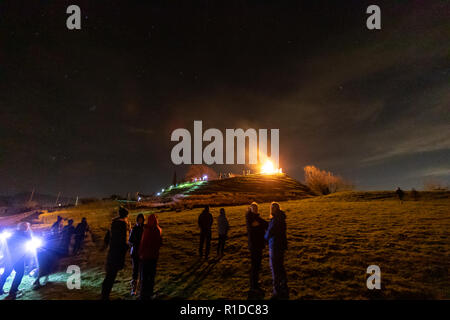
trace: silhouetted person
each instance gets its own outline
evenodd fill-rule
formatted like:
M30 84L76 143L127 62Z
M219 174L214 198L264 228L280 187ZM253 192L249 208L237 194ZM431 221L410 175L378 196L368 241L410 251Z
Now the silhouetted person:
M262 253L265 246L265 240L264 236L268 225L267 221L261 218L258 212L258 206L256 202L253 202L250 206L246 215L246 222L248 237L248 244L250 252L251 257L250 280L250 284L251 292L256 293L261 293L261 290L259 286L259 274L261 266L262 257Z
M226 242L228 232L229 228L229 224L225 214L225 212L224 208L220 208L220 213L217 219L218 229L218 238L217 255L223 255L224 253L225 242Z
M75 255L81 250L86 234L89 230L89 226L85 217L83 217L81 222L79 223L75 229L75 241L72 254Z
M48 232L44 238L45 243L45 247L41 248L38 248L37 252L38 268L38 273L37 277L32 286L33 290L36 290L42 287L41 286L40 280L43 276L47 281L49 275L55 271L59 257L59 238L50 232Z
M109 236L105 237L106 244L109 245L109 249L105 268L106 274L105 278L102 284L102 300L108 300L111 291L118 272L124 268L125 258L128 247L127 241L128 223L127 216L128 218L128 211L124 208L119 208L119 217L113 219L109 233Z
M50 231L52 233L59 236L61 233L63 226L63 219L62 217L58 215L57 217L57 221L51 226Z
M135 225L132 229L130 233L129 240L130 248L131 246L130 252L132 263L132 276L131 287L132 285L131 295L136 295L137 285L139 277L139 270L140 270L139 266L140 262L139 253L139 248L143 232L144 220L144 214L138 214Z
M401 203L403 202L404 194L403 190L398 187L396 191L396 193Z
M213 217L209 211L209 206L205 206L205 207L201 214L199 215L198 220L198 224L200 228L200 235L199 254L201 258L203 255L203 247L205 242L206 242L205 247L205 258L208 259L210 251L211 237L211 228L213 221Z
M272 272L273 284L273 292L272 299L289 299L289 290L287 284L287 277L284 265L284 253L287 248L286 225L286 216L284 212L280 210L279 204L275 202L271 203L270 215L271 219L268 228L266 232L265 237L269 244L269 251L270 267Z
M0 278L0 295L4 294L3 288L7 279L11 274L14 269L15 272L15 276L8 294L7 299L15 299L18 291L18 288L23 278L25 267L25 262L27 255L26 242L32 239L29 228L29 223L22 222L18 224L17 229L10 238L6 240L8 248L9 254L6 258L4 271Z
M159 251L162 244L162 231L157 220L156 215L152 214L148 217L147 223L144 227L144 229L139 249L140 265L140 278L141 282L140 295L140 300L147 300L151 299L154 293L154 286L156 273L157 263L159 255Z
M414 201L417 201L419 198L419 192L414 188L412 188L411 193L411 195Z
M75 232L75 228L73 225L73 219L69 219L68 221L68 225L64 226L62 230L61 235L60 254L63 256L68 256L72 237Z

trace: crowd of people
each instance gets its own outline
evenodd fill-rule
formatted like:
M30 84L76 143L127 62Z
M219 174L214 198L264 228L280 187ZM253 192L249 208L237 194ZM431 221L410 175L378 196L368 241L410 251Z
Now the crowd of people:
M106 260L106 273L102 286L101 296L103 300L108 300L118 273L124 268L128 251L130 252L132 268L131 283L131 295L143 300L153 299L155 281L159 252L163 242L162 231L155 214L149 215L146 222L143 214L137 214L135 225L131 228L128 219L129 211L121 206L118 211L118 217L113 219L110 227L104 239L104 248L109 247ZM249 297L260 298L265 296L259 285L259 278L264 250L267 243L269 250L269 265L272 272L273 284L273 299L289 299L286 273L284 266L284 255L287 245L285 215L278 203L272 202L270 209L270 221L266 221L260 216L257 203L253 202L248 208L245 218L250 256L249 285L250 283ZM60 258L78 254L82 248L89 227L85 217L75 227L73 219L68 219L66 226L62 217L58 216L56 221L43 236L44 246L37 248L34 254L37 261L37 267L36 279L32 285L35 290L41 287L41 278L45 281L56 269ZM7 279L14 269L15 274L8 297L15 299L27 265L27 253L22 244L33 237L29 223L23 222L18 224L17 229L7 241L7 247L10 253L3 272L0 278L0 294L4 294L3 287ZM200 258L209 259L211 249L212 229L214 222L209 206L205 206L199 216L197 221L200 232L198 249ZM225 252L227 237L230 227L224 208L221 208L217 221L217 257L222 257Z
M136 223L131 229L128 236L129 225L128 220L128 211L124 208L120 208L118 217L113 219L111 226L105 237L105 247L109 247L106 262L106 275L102 284L102 299L108 300L118 273L124 268L126 256L129 248L131 257L132 267L131 295L138 295L141 300L154 299L154 286L159 253L162 243L162 230L154 213L149 216L146 224L143 214L137 214ZM246 222L251 265L249 275L250 285L249 298L262 298L264 293L259 284L259 274L261 269L263 253L267 243L269 248L269 265L272 272L273 284L272 299L289 299L289 293L286 272L284 266L284 254L287 248L285 213L281 210L279 203L273 202L270 208L270 221L266 221L259 215L257 202L253 202L248 208L245 218ZM213 217L209 210L209 206L205 206L198 218L198 225L200 230L199 249L199 256L208 260L211 248ZM217 253L219 257L224 255L229 225L224 208L221 208L217 221L217 230L218 234Z
M139 297L143 300L151 299L153 295L157 262L159 254L159 250L162 244L162 231L157 220L156 215L152 214L148 217L146 225L144 222L144 217L141 213L137 216L136 225L132 228L128 238L128 211L124 208L120 208L118 217L113 220L111 226L104 239L105 247L109 246L106 262L106 275L102 285L102 299L108 300L111 291L116 278L119 271L124 268L126 255L130 245L131 260L133 268L131 286L131 294L135 296L138 288L138 280L140 283Z
M108 300L118 273L124 268L127 253L130 249L132 269L131 292L132 297L138 295L140 299L145 300L154 298L154 288L157 265L160 248L163 242L162 231L155 214L148 216L146 224L143 213L137 214L136 223L131 229L128 220L129 211L121 206L118 211L119 216L113 219L111 226L104 239L104 248L109 247L105 266L106 275L102 284L101 298ZM60 258L78 254L82 248L86 235L90 231L86 218L82 218L75 228L73 219L69 219L66 226L62 217L58 216L56 221L44 235L45 246L36 249L35 256L37 262L35 266L30 262L29 255L22 244L31 239L32 232L28 222L20 222L11 237L5 240L8 253L2 264L4 270L0 277L0 295L6 294L3 290L4 285L9 276L15 271L15 275L7 298L15 299L20 284L27 267L34 266L37 271L36 279L32 285L35 290L41 287L40 278L47 278L56 269ZM272 202L270 208L270 220L266 221L260 216L257 203L253 202L248 208L245 217L250 257L249 284L249 298L264 298L264 293L259 284L259 278L264 250L267 244L269 252L269 264L272 274L273 287L272 298L277 299L289 299L289 293L286 272L284 266L284 256L287 248L286 225L286 216L278 203ZM208 260L211 250L212 228L214 220L210 210L206 205L198 217L198 226L200 230L198 251L200 257ZM230 227L224 208L221 208L217 221L217 257L223 257L225 250L227 238ZM399 186L395 192L402 204L405 193ZM411 193L413 199L417 201L419 194L414 188Z
M36 290L42 286L40 281L42 277L46 281L49 275L57 269L58 263L61 258L78 254L82 248L83 243L89 228L86 218L82 218L81 222L75 227L73 219L69 219L67 225L64 226L64 219L60 215L47 232L43 233L41 241L46 245L30 250L26 245L28 241L32 240L33 236L29 222L20 222L11 236L5 239L5 243L3 264L4 270L0 278L0 295L6 294L3 290L5 283L14 270L15 272L14 278L6 299L15 299L19 292L18 288L22 281L26 269L36 270L36 279L33 283L33 289ZM72 241L74 242L71 252L70 248Z

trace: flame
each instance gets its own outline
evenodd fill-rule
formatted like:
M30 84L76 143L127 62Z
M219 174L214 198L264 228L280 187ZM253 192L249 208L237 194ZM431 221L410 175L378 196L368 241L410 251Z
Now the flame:
M261 173L264 174L275 174L280 172L280 170L275 168L273 164L270 160L266 160L266 161L262 167L261 168Z

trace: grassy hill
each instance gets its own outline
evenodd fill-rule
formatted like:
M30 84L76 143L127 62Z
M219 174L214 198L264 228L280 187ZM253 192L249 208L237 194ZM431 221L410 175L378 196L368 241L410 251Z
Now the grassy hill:
M172 186L164 190L160 196L163 202L173 202L180 206L193 207L206 204L217 206L243 204L255 201L259 202L278 201L283 201L297 199L302 199L314 196L310 189L296 180L284 174L269 175L259 174L251 174L253 175L241 176L218 180L191 182L182 183L177 186Z
M289 248L286 254L286 267L292 299L450 299L450 193L421 193L418 201L405 200L402 204L389 192L346 192L332 195L279 202L287 215L287 229ZM247 205L229 206L226 210L231 227L225 255L222 259L206 261L198 259L197 252L199 232L196 219L202 209L183 210L179 212L155 209L144 211L146 216L152 212L157 214L163 231L164 243L161 251L156 280L156 288L160 299L247 299L248 271L250 265L244 218ZM22 288L26 291L22 299L98 299L104 274L105 251L101 251L103 237L118 207L118 203L113 201L96 203L41 215L40 220L45 225L53 222L58 214L66 218L74 218L76 223L85 215L93 230L81 255L61 260L61 272L52 275L47 286L38 291L28 290L30 278L26 276ZM131 261L127 259L126 268L120 272L113 290L112 299L129 299L129 283L131 276ZM78 264L82 271L82 288L78 290L68 290L65 283L68 276L65 271L69 264ZM377 264L381 269L381 290L368 290L366 286L367 266ZM270 298L271 280L267 250L265 250L261 275L262 285L266 292L266 298ZM268 219L269 203L262 203L259 208L263 217ZM217 238L216 223L214 219L212 249L216 248ZM132 210L129 221L133 221L140 210ZM211 208L215 219L218 215L219 208ZM9 288L10 279L5 289Z

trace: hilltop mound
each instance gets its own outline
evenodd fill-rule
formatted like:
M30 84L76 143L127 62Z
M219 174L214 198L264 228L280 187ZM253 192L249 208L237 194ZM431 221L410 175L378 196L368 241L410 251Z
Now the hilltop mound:
M172 186L162 192L160 196L163 202L171 202L191 206L195 206L207 204L214 205L228 205L245 204L254 201L260 202L292 200L297 199L302 199L314 196L313 192L306 186L294 179L284 174L269 175L259 174L251 174L253 175L241 176L218 180L191 182L183 183L176 186Z

